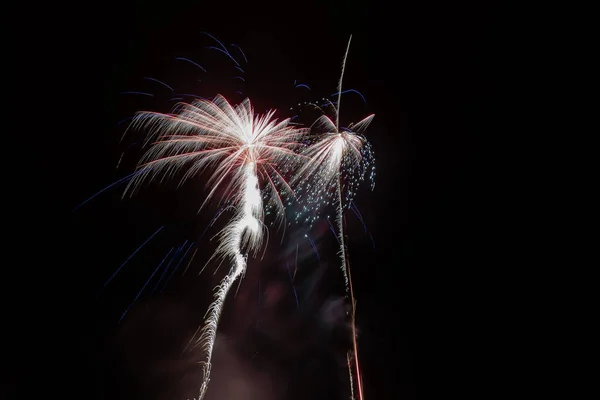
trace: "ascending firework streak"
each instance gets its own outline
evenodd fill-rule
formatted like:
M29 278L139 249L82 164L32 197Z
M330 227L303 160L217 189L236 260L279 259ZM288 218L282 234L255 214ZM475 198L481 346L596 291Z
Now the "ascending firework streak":
M351 306L351 320L353 340L353 354L347 356L350 373L350 381L351 391L354 392L350 362L353 357L355 366L356 380L359 400L363 400L362 385L358 357L355 322L355 312L356 302L354 297L344 236L343 213L345 206L349 206L359 181L363 180L366 170L371 167L371 179L374 178L373 164L374 160L370 145L362 134L373 119L375 115L370 115L356 124L350 126L346 129L340 129L339 119L343 77L351 39L350 37L342 65L342 69L338 87L338 99L337 106L332 104L335 111L335 123L324 114L314 123L326 129L326 134L322 136L320 140L305 150L304 154L312 160L303 166L299 171L296 179L304 180L304 184L311 187L308 191L307 200L317 202L322 201L322 194L335 185L337 198L336 217L340 247L341 268L345 281L346 294L350 296ZM346 182L345 188L342 186L343 174ZM344 188L347 193L344 200L343 196Z
M289 119L278 122L273 118L274 110L262 116L256 116L248 98L234 108L223 97L217 96L213 101L198 100L191 104L180 104L173 114L142 112L134 118L133 127L149 129L149 140L156 139L140 163L139 172L125 190L131 192L146 180L152 180L162 173L169 176L187 167L182 182L209 166L215 169L208 182L212 187L200 209L212 198L218 188L224 187L224 193L219 200L233 204L236 211L228 225L221 231L219 245L209 262L217 256L232 261L232 267L216 289L213 302L209 307L200 335L191 339L206 351L206 359L203 363L203 380L200 387L199 400L204 397L210 378L211 360L219 319L226 297L234 282L245 273L248 253L258 251L264 237L263 204L259 178L266 182L266 190L270 191L271 199L280 210L279 216L283 216L283 201L279 193L292 193L279 171L281 167L297 161L297 155L294 151L300 138L306 131L289 125Z

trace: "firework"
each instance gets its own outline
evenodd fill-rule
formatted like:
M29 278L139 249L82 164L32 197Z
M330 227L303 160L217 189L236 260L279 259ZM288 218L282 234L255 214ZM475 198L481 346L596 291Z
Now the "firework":
M203 367L203 380L200 387L199 400L203 398L210 380L211 358L219 320L225 299L234 282L245 273L248 255L259 249L265 236L263 194L268 193L266 200L274 203L279 210L277 215L283 218L284 197L280 193L289 194L291 190L280 172L283 167L294 163L299 159L295 151L299 139L306 131L290 125L288 119L279 122L273 118L275 110L263 115L256 115L248 98L234 108L220 95L213 100L198 100L191 104L182 103L170 114L147 112L140 113L133 119L132 128L147 128L150 147L140 162L139 172L129 183L126 192L131 194L140 187L143 182L173 177L179 172L185 171L181 179L181 183L208 168L214 171L209 177L208 184L212 188L202 204L201 209L215 194L218 187L224 190L218 201L230 203L235 209L233 217L220 234L218 247L211 260L217 257L232 262L232 267L215 290L214 299L207 312L204 325L192 340L206 352L206 360L200 363Z
M317 206L323 202L336 204L337 237L340 247L339 253L341 262L341 269L344 277L346 293L350 297L351 305L351 320L353 340L353 357L348 354L348 363L353 358L357 379L358 399L363 400L362 386L358 358L355 321L356 302L354 296L351 280L344 235L343 216L343 210L352 204L352 199L360 182L364 180L368 170L370 170L369 177L374 184L375 171L374 166L374 156L370 145L363 133L374 118L372 114L357 123L350 125L345 129L340 128L340 107L344 72L351 41L350 37L342 65L342 69L338 86L338 99L337 104L329 104L334 108L335 122L326 115L321 116L315 123L312 128L327 132L318 136L312 145L307 147L302 153L311 161L306 163L299 169L294 182L300 186L303 198L307 203ZM352 369L349 365L351 391L355 392L352 378ZM333 192L336 198L332 200Z

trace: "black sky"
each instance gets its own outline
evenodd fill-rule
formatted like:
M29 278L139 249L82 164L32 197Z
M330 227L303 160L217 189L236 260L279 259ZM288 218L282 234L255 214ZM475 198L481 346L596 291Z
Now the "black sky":
M491 346L487 339L495 329L489 317L496 303L485 294L495 275L490 270L498 261L502 196L495 174L498 157L496 146L503 134L507 79L504 9L496 5L359 2L315 2L220 4L186 0L179 2L115 2L69 8L39 33L41 42L46 31L52 39L36 53L37 64L28 67L24 84L40 88L48 82L53 87L41 95L31 94L26 107L42 107L44 102L53 110L36 129L52 135L32 144L37 156L33 189L19 178L22 196L15 201L27 210L14 233L23 265L14 278L17 293L8 297L16 306L6 315L8 327L15 332L7 365L19 394L30 394L37 375L48 369L57 392L101 399L118 397L108 389L106 343L115 333L115 318L139 286L139 280L126 281L112 295L119 300L97 305L98 288L126 256L165 220L181 222L192 206L170 213L156 208L163 201L174 203L165 193L125 206L119 205L118 192L109 193L74 216L70 210L84 199L121 176L114 171L120 152L116 123L138 108L155 106L145 98L125 98L118 93L137 89L143 77L163 75L175 56L199 56L199 46L211 45L199 32L209 32L225 42L239 44L250 58L248 90L258 108L277 107L285 110L302 95L285 88L293 80L309 84L316 93L334 93L348 36L353 35L345 83L366 95L368 107L350 106L348 119L356 121L362 112L377 114L367 133L377 156L377 182L375 192L362 191L356 199L378 249L374 253L357 225L350 239L353 274L359 303L358 318L363 331L361 343L367 399L415 399L418 376L419 392L442 385L458 396L478 392L474 370ZM170 230L167 236L178 241L199 231L194 222ZM180 88L195 75L176 76ZM162 250L147 254L148 260L159 258ZM322 365L318 358L306 362Z

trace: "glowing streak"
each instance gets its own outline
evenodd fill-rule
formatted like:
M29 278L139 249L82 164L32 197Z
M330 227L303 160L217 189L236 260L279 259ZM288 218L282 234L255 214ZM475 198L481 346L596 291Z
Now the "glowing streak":
M214 46L209 46L208 49L210 49L218 51L224 54L233 61L236 65L237 66L239 66L239 64L227 50L224 50Z
M343 227L343 208L340 176L340 172L338 169L338 179L337 183L338 199L337 215L340 241L340 255L342 259L342 267L344 271L344 276L346 284L346 291L350 285L350 297L352 304L352 329L354 357L356 364L356 372L359 396L359 400L363 400L363 396L361 382L361 377L358 359L355 320L355 301L350 278L350 272L349 265L347 261ZM339 127L339 121L341 102L343 76L352 36L350 36L345 56L344 57L342 69L338 87L338 99L336 111L336 132L340 132Z
M174 89L170 86L164 82L161 81L157 79L149 77L145 77L144 79L158 83L166 87L172 91L174 91Z
M158 281L154 288L154 292L155 291L157 290L159 285L167 271L172 261L172 259L171 259L165 268ZM170 254L175 248L173 246L169 251L165 257L168 257Z
M345 55L343 61L342 65L342 69L339 82L338 85L338 100L337 102L338 106L336 112L336 130L339 131L339 123L340 107L342 91L342 83L345 70L346 62L350 47L352 36L350 36Z
M194 243L191 243L180 259L176 266L175 266L170 274L167 278L161 290L161 292L166 288L168 283L175 273L183 261L186 257L189 250L193 247Z
M360 212L356 206L352 201L350 204L350 207L361 223L366 234L368 231L366 225L362 216Z
M298 251L299 247L297 243L296 247L295 260L295 268L293 278L294 280L298 269Z
M200 32L200 33L210 37L212 39L220 45L223 50L227 51L227 49L223 43L217 39L212 35L206 32Z
M170 267L176 259L178 255L181 251L183 247L187 242L187 239L182 245L178 246L176 250L165 268L165 270L159 279L159 280L156 285L154 290L157 290L165 275L169 270Z
M317 248L314 242L310 237L306 236L310 243L312 248L315 253L316 254L319 265L320 265L321 262L319 253Z
M149 93L144 92L130 91L127 91L119 93L122 94L130 94L139 95L143 95L151 97L154 97L154 95Z
M258 186L258 179L256 175L254 162L249 162L244 168L244 182L242 198L232 222L223 230L222 240L217 251L225 252L234 257L234 264L230 271L221 282L214 295L214 301L210 306L205 319L206 323L197 341L207 352L207 360L202 363L205 378L200 388L199 400L203 398L210 380L211 359L219 320L225 299L235 280L244 273L247 265L247 254L242 254L241 249L245 243L250 250L256 249L260 244L262 238L260 220L262 216L262 200Z
M198 250L198 248L196 248L185 268L183 273L181 274L184 275L186 273Z
M362 134L375 116L371 115L344 130L340 130L340 110L343 79L351 41L351 36L343 59L341 74L338 85L338 96L337 105L331 104L334 110L335 122L325 115L319 118L313 126L324 127L327 133L323 134L321 139L306 149L303 153L311 159L301 167L295 178L296 184L299 180L301 187L305 187L304 196L307 202L317 205L327 200L325 197L331 188L335 185L336 201L336 213L337 235L342 272L344 277L346 293L352 304L352 314L353 354L356 365L355 369L359 400L363 400L361 377L358 362L355 322L355 301L351 283L350 272L345 242L343 212L345 207L344 203L349 207L352 203L352 199L359 181L363 180L364 175L368 167L373 168L373 156L369 144ZM369 178L374 179L374 168ZM344 175L346 184L341 181ZM344 197L344 191L348 194Z
M246 63L248 62L248 61L245 54L242 50L241 47L235 44L233 44L229 45L238 49L242 55Z
M176 57L175 60L180 60L188 62L192 64L200 69L204 72L206 72L206 69L201 66L195 62L189 59L181 57Z
M365 98L363 94L358 91L354 89L348 89L338 93L337 92L330 95L333 96L352 92L358 94L362 99L366 106L367 103Z
M338 239L340 246L339 254L342 264L341 268L344 276L346 290L348 293L349 285L348 268L346 260L346 250L344 238L343 219L342 197L340 180L338 178L337 187L338 199L337 210L337 214L336 218L338 227Z
M352 304L352 309L351 315L352 321L351 321L353 344L353 354L355 363L359 400L363 400L364 399L362 387L362 376L360 370L358 356L357 334L356 329L356 323L355 319L356 315L356 300L354 299L354 295L349 264L348 266L348 272L350 285L350 289Z
M197 99L210 100L206 98L195 94L177 94L180 96L189 97L194 97L192 98Z
M84 205L102 193L111 188L119 184L124 182L139 173L139 170L120 179L115 182L112 183L82 202L73 209L72 212L76 211Z
M156 231L145 241L127 258L113 274L105 283L104 286L107 286L118 273L140 249L144 247L150 240L164 228L164 226L162 226Z
M352 371L351 356L351 352L350 349L347 353L347 363L349 375L350 388L351 394L351 400L355 399L354 391L353 378Z
M121 163L123 157L125 153L123 151L120 156L115 169L118 170Z
M293 282L293 278L291 272L288 261L287 263L286 261L286 265L288 273L288 274L293 291L294 294L297 307L297 310L299 310L299 303L298 296L296 291L295 286Z
M125 122L129 121L133 119L133 117L128 117L124 119L119 121L117 124L118 125L119 125Z
M165 258L161 261L157 267L146 282L138 293L135 298L132 302L124 312L120 318L119 323L125 316L138 299L148 284L152 279L154 276L166 259L170 251L169 252Z
M266 190L278 191L277 182L285 186L277 169L298 161L294 150L305 131L289 125L289 119L279 122L272 118L275 111L271 111L264 115L255 115L248 98L234 108L220 95L211 101L197 100L191 104L180 104L177 113L165 114L146 112L138 114L132 123L133 128L145 127L149 129L147 141L155 140L140 162L141 173L130 182L125 192L132 194L146 180L156 180L161 173L164 178L173 176L180 171L185 170L180 184L208 167L214 171L207 181L210 189L200 209L215 195L217 189L224 188L220 201L231 204L235 210L232 219L219 234L219 245L209 261L217 257L231 261L231 269L216 288L213 301L205 316L205 324L192 339L196 346L201 346L206 353L206 360L201 362L204 374L199 393L199 400L205 395L210 379L212 353L220 317L226 297L233 284L246 271L248 254L252 252L255 256L262 243L265 231L263 221L263 199L259 185L259 176L271 176L266 181ZM277 215L283 218L283 208Z

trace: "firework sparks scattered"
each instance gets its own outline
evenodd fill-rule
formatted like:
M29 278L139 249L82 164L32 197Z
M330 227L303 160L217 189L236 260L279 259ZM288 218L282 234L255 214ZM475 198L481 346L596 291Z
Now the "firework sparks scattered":
M178 93L174 100L192 97L197 99L190 103L178 103L172 113L140 112L133 118L129 129L140 129L148 132L144 146L150 145L134 173L114 183L131 178L124 195L132 195L146 183L180 177L180 185L202 171L211 170L207 185L210 189L199 209L203 209L212 198L217 200L222 209L234 209L233 216L219 235L218 248L206 264L217 258L231 263L230 270L215 289L214 298L205 316L204 322L189 343L204 350L207 358L201 362L203 373L198 400L204 399L210 379L212 355L220 317L227 295L234 283L245 274L249 255L256 256L268 233L264 223L265 215L275 214L275 222L284 223L285 207L292 204L292 199L301 202L295 217L296 221L312 223L320 217L319 213L324 203L335 206L337 229L328 221L339 245L339 253L346 291L351 303L352 348L347 354L351 394L354 400L356 388L359 400L364 400L358 357L357 335L355 322L356 306L344 233L344 209L352 206L352 200L361 182L368 178L374 188L375 168L371 146L363 134L373 119L374 114L346 127L340 127L341 94L352 91L364 96L353 89L342 91L342 83L351 40L351 36L343 60L336 101L323 98L324 105L310 104L320 109L326 106L335 113L333 118L323 115L309 128L318 133L306 140L305 135L309 129L302 129L292 122L298 115L280 122L273 118L275 110L257 116L248 99L233 107L224 97L218 96L211 100L194 95ZM187 242L180 246L160 277L155 290L167 275L166 283L182 262L193 245L189 246L168 277L168 267ZM209 47L226 55L243 71L224 45L217 41L220 47ZM153 78L144 78L161 85L173 92L172 86ZM192 64L206 72L204 68L189 59L176 58ZM154 95L144 92L123 92L122 94ZM307 85L293 83L296 88L311 89ZM294 175L289 185L283 177ZM195 255L195 251L184 270L186 271ZM293 285L293 279L288 265L288 272ZM318 256L314 243L308 238ZM235 45L239 50L247 62L245 54ZM235 76L239 80L245 82L243 77ZM162 262L150 278L160 269Z
M332 104L335 116L335 122L326 115L321 116L312 126L317 129L323 129L326 133L318 136L312 145L307 147L303 152L310 160L300 168L295 179L303 190L303 199L307 204L312 204L315 209L323 202L330 204L335 203L336 210L337 237L340 248L339 252L346 291L346 295L350 297L351 305L351 319L353 342L353 356L348 355L348 360L354 358L356 379L359 400L363 400L363 396L357 346L355 320L355 302L350 273L344 234L343 212L345 208L350 207L359 183L364 180L367 170L371 170L369 175L374 189L375 170L374 165L374 156L370 145L363 133L375 116L371 115L345 129L340 128L340 110L342 86L346 63L352 36L350 38L342 64L342 69L338 86L338 99L336 105ZM349 366L351 391L355 392L352 377L352 370ZM318 212L312 216L313 220L318 218ZM332 199L332 192L335 192L336 199ZM305 221L310 221L312 217L306 217Z
M185 170L181 183L207 168L214 170L208 181L211 188L200 209L215 195L217 188L224 188L224 194L220 196L219 203L225 202L234 206L235 211L233 217L219 235L219 244L211 260L217 257L232 262L231 269L215 290L214 299L205 317L205 324L192 341L206 352L206 360L201 363L204 372L198 399L203 399L210 379L212 353L220 316L226 297L234 282L245 273L249 253L255 254L262 244L265 234L263 200L263 192L268 193L267 201L271 201L279 210L276 216L284 218L284 197L280 194L288 194L292 191L280 172L281 168L297 161L298 157L294 151L298 145L298 140L307 131L290 125L288 119L279 122L273 118L275 110L263 115L256 115L248 98L234 108L221 96L217 96L213 101L198 100L190 104L181 104L170 114L147 112L139 113L133 121L132 128L146 128L148 132L148 141L155 140L140 162L139 172L129 183L125 193L133 194L144 181L171 178L177 173ZM261 181L266 183L261 191Z

